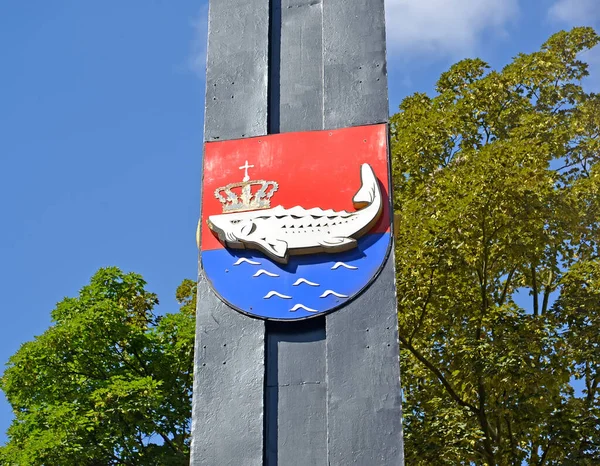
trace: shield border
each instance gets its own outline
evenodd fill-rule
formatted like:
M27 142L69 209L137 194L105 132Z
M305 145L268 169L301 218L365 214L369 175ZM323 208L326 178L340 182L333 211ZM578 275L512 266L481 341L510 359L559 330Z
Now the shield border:
M391 252L394 244L394 226L393 191L389 123L378 123L370 125L360 125L363 126L384 126L387 139L386 145L387 159L388 194L385 198L389 208L389 239L384 256L376 271L360 290L353 294L343 302L332 307L324 311L320 311L315 314L302 317L283 319L279 318L267 317L251 313L231 303L220 294L215 287L210 277L206 274L202 259L201 239L202 223L202 214L200 218L197 229L196 238L200 256L200 266L201 274L209 285L210 289L218 298L222 302L232 309L250 318L266 321L277 322L297 322L310 320L325 316L339 310L352 302L365 292L375 281L378 278L390 257ZM202 196L204 196L204 159L202 165ZM240 141L244 140L264 138L272 135L266 135L249 138L239 139ZM215 141L211 142L205 142L204 147L207 144L217 144L222 141ZM301 131L301 133L319 132L328 130L317 130L315 131ZM270 261L266 255L263 256ZM338 128L338 130L347 128Z

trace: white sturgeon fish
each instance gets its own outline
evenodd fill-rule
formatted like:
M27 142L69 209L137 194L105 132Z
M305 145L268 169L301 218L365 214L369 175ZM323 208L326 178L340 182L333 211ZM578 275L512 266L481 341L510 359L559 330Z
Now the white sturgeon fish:
M308 209L298 206L287 209L281 206L268 209L208 216L207 222L210 228L227 247L238 249L253 249L261 251L273 260L280 263L287 263L290 255L322 253L336 253L356 248L358 239L372 229L382 214L383 206L382 196L378 181L370 164L361 164L361 187L352 199L356 212L338 211L315 208Z

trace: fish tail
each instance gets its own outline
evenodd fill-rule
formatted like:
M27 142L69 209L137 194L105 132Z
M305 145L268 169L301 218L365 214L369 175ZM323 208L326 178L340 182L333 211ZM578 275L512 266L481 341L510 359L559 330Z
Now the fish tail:
M365 163L361 167L361 187L354 197L353 200L354 207L358 210L365 208L377 201L381 196L381 194L378 181L372 168L370 165Z

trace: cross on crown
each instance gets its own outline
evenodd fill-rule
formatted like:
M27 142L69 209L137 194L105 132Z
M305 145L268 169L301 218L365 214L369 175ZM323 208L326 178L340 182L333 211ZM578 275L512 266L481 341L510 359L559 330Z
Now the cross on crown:
M251 180L247 170L255 167L247 162L238 169L244 170L244 176L242 182L228 184L215 190L215 196L222 204L223 213L237 212L251 210L265 209L270 208L270 200L279 187L278 183L274 181L256 180Z

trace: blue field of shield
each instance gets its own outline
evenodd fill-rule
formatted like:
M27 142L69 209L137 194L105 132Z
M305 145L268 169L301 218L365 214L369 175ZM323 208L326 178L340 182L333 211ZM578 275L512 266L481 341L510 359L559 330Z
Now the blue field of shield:
M349 251L333 254L319 254L303 256L292 256L286 265L274 263L261 253L253 250L240 250L220 249L202 252L202 267L215 292L227 303L241 312L260 318L280 320L296 320L317 316L336 308L355 297L375 278L387 256L390 243L390 233L367 235L358 240L358 247Z

